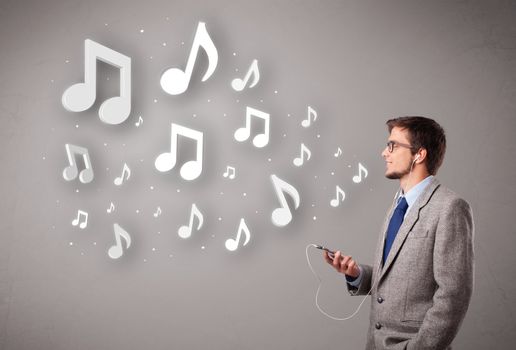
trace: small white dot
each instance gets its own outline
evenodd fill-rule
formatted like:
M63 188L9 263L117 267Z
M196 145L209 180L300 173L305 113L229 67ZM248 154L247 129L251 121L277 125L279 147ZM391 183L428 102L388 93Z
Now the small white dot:
M72 246L75 244L73 242L69 242L69 245Z
M81 255L84 255L84 252L81 252Z
M181 45L184 45L184 41L183 42L182 40Z
M109 168L106 168L106 171L109 171Z
M174 255L170 254L169 257L172 258L173 256Z
M143 259L144 264L146 262L148 261L145 259Z
M79 128L79 126L80 125L76 124L76 128Z
M152 60L153 58L153 56L151 56L148 58Z
M140 162L144 162L144 159L140 159Z
M155 104L156 103L159 101L156 99L153 100Z
M222 221L222 218L220 217L217 219L220 221Z
M351 165L348 165L348 168L351 168Z
M207 101L208 103L211 102L211 99L208 99Z
M257 215L259 213L257 209L255 212Z
M46 160L46 157L44 156L41 158L44 160Z
M215 238L215 235L213 234L210 236L213 238Z
M156 248L153 247L152 250L154 253L156 250Z
M239 99L237 99L236 102L239 103Z
M315 215L313 218L314 222L317 218Z
M79 189L76 189L76 193L79 193Z
M180 189L177 189L177 193L180 193Z
M105 23L105 26L108 26L108 23Z
M268 161L271 162L273 160L270 158L268 158Z
M278 92L279 91L275 90L274 93L277 94Z
M236 56L236 52L233 52L233 56Z
M169 17L166 17L167 22L169 19Z
M196 114L193 114L193 117L196 117Z
M69 63L71 61L67 59L66 61L65 59L65 63Z
M137 208L136 213L139 214L139 209L138 210Z
M51 83L54 83L54 80L52 78Z
M263 103L263 99L259 99L261 100L259 101Z
M224 113L223 116L226 117L227 115L228 114Z
M160 231L158 231L157 234L160 234Z
M244 198L246 196L248 195L245 193L243 193Z
M56 203L59 203L59 200L56 200Z
M225 193L221 192L220 191L220 195L223 195Z
M96 245L98 243L94 242L93 241L93 245Z
M312 204L312 207L315 207L315 204Z
M163 46L165 47L167 45L166 42L163 42L162 45Z
M317 138L320 138L320 134L319 135L318 133Z
M152 186L150 186L150 189L153 190L155 188Z
M334 172L331 172L331 175L334 176Z
M201 246L201 249L204 250L205 250L205 246Z
M104 146L107 146L107 143L104 143Z
M286 115L289 117L292 115L288 114Z
M283 137L286 137L288 135L284 134L283 133Z
M317 179L318 177L319 176L315 175L314 178Z
M235 72L238 72L238 68L237 69L236 67Z
M140 29L140 33L144 33L144 29Z
M122 146L125 147L126 145L127 144L123 143Z

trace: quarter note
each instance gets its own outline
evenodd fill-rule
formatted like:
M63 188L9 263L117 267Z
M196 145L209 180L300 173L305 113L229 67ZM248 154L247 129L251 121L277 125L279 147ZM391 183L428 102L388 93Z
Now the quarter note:
M329 204L333 207L338 207L340 204L340 202L343 202L345 198L345 193L337 184L336 189L336 198L331 200ZM339 195L342 199L339 202Z
M258 82L260 78L260 75L258 67L258 60L254 59L249 69L244 78L245 79L236 78L232 81L231 85L234 90L238 91L242 91L245 87L249 80L252 74L253 77L253 81L249 87L249 88L253 88Z
M281 206L273 211L271 216L273 224L280 227L285 226L291 222L292 218L292 214L285 197L284 191L285 192L290 195L294 201L294 206L296 210L300 204L300 197L298 191L291 185L283 180L279 178L275 175L271 175L271 179L277 196L281 205Z
M234 179L236 175L236 171L234 167L230 166L227 166L227 170L226 171L223 175L225 178Z
M153 215L156 219L160 214L161 216L162 211L160 207L158 206L156 211Z
M218 62L218 53L216 48L206 29L206 24L203 22L199 22L196 32L191 50L188 59L185 71L183 71L177 68L171 68L165 71L161 76L160 83L163 90L169 94L174 95L178 95L186 91L189 85L195 63L199 49L202 47L208 56L208 67L202 79L203 82L207 80L214 72Z
M165 152L156 157L155 164L156 169L161 172L166 172L174 168L177 158L177 149L178 135L180 135L192 139L196 141L196 159L185 163L180 170L180 174L183 179L190 181L195 179L202 173L203 159L203 133L177 124L171 123L171 152Z
M65 148L67 153L68 160L70 165L63 170L63 176L65 180L70 181L75 179L79 175L79 180L83 183L88 183L92 181L94 177L92 166L88 151L87 149L82 147L70 144L65 144ZM80 173L79 173L78 168L75 157L75 155L82 155L85 167Z
M108 253L109 257L113 259L117 259L120 258L123 254L123 250L122 246L121 237L125 240L126 244L126 248L125 249L129 248L131 244L131 238L128 232L127 232L116 223L114 223L114 231L116 243L112 246L109 248Z
M88 213L84 211L80 210L78 210L77 217L72 221L72 225L75 226L79 225L80 228L83 229L87 227L88 217ZM83 220L80 219L83 218Z
M353 178L353 182L358 183L360 183L362 180L362 174L364 174L364 178L367 178L368 174L368 172L366 168L360 163L359 164L359 174L354 176Z
M127 164L125 162L124 164L121 176L120 177L116 177L114 181L114 184L118 186L122 185L123 181L124 183L124 177L126 181L127 180L129 179L131 175L131 171Z
M188 226L184 225L179 228L178 233L179 237L185 239L190 237L192 233L193 223L193 221L195 216L198 220L197 231L198 231L202 228L204 217L203 219L203 214L202 214L194 203L192 205L190 217L189 224Z
M304 163L304 156L306 153L306 160L309 160L311 157L311 152L302 142L301 146L300 157L293 160L294 165L299 167L303 165Z
M234 136L235 140L242 142L246 140L250 137L251 129L251 117L256 117L264 120L264 132L256 135L253 139L253 143L255 147L261 148L267 145L269 141L270 117L271 116L267 113L250 107L246 107L246 123L245 127L240 128L235 131Z
M236 239L231 238L226 240L225 245L226 249L230 251L236 251L240 242L242 234L244 234L245 238L244 242L241 246L246 246L250 239L250 235L251 237L250 231L245 222L244 218L241 218L238 230Z
M302 121L301 125L306 128L310 126L311 125L311 121L315 121L317 118L317 113L312 107L308 106L307 113L307 119Z
M85 68L84 72L85 82L72 85L62 94L62 103L65 109L72 112L81 112L87 110L94 104L96 97L97 59L116 67L120 69L120 96L110 98L102 103L98 113L102 122L109 124L119 124L125 121L129 116L131 109L131 58L89 39L85 39L85 58L84 60Z

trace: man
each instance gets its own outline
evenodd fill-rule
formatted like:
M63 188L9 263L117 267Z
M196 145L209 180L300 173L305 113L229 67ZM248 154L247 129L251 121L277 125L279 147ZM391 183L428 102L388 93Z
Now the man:
M390 133L387 146L381 153L386 162L386 178L400 180L400 190L382 228L372 266L357 263L353 258L338 251L333 257L324 251L325 260L339 272L345 274L350 295L371 294L372 300L366 349L451 349L451 344L459 329L468 307L472 293L473 281L473 219L469 204L443 185L434 177L444 158L446 143L444 131L438 123L431 119L422 117L400 117L386 122Z

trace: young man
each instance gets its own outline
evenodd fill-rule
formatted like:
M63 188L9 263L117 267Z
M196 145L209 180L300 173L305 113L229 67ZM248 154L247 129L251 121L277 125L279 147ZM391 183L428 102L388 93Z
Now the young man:
M386 178L400 180L400 190L392 207L388 213L379 238L372 266L358 263L350 256L337 252L334 257L324 252L324 259L339 272L345 274L350 295L364 295L370 293L372 297L369 328L366 349L451 349L450 345L457 333L468 308L472 292L473 282L473 219L469 204L443 185L434 177L444 158L446 143L444 131L438 123L431 119L422 117L400 117L386 122L390 133L387 146L381 153L386 162Z

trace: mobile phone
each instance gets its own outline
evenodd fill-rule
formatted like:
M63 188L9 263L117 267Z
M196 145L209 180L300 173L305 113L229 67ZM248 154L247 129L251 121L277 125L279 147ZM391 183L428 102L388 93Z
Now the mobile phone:
M316 245L316 247L317 249L324 250L328 252L329 257L333 259L335 255L335 252L325 247L320 245Z

